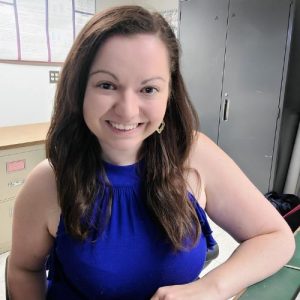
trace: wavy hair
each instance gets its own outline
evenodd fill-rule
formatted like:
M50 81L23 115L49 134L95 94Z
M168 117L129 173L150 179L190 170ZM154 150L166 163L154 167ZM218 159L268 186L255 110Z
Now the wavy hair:
M85 124L83 116L83 101L90 68L96 53L106 40L115 35L155 34L163 41L168 50L170 67L170 94L164 120L166 125L161 135L155 132L145 140L138 154L138 158L144 161L143 179L145 194L145 201L151 215L163 231L175 250L190 248L197 242L201 231L199 221L194 206L188 198L187 184L184 177L185 167L198 124L197 115L188 97L181 73L179 62L180 47L175 35L165 19L157 12L152 13L139 6L119 6L97 14L86 24L76 39L64 63L56 91L54 108L46 143L46 149L47 157L54 171L56 178L59 203L66 228L70 235L81 240L86 239L93 225L91 220L95 209L96 197L101 199L96 211L103 220L103 226L97 225L98 232L102 231L110 216L112 196L107 200L104 194L104 184L98 178L99 172L107 181L101 158L101 145Z

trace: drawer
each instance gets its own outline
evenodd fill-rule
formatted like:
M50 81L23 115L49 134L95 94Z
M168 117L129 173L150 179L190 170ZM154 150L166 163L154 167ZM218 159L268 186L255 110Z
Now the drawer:
M13 210L15 199L15 197L10 197L12 198L8 198L0 200L0 254L9 251L11 247L12 233L12 218Z
M30 146L3 150L0 151L0 202L2 198L3 199L16 196L17 193L20 189L24 183L26 177L33 168L40 162L45 159L45 148L44 144Z

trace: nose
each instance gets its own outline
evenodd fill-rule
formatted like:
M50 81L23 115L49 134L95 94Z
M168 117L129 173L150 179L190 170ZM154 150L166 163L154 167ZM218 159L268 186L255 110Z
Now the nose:
M114 111L115 113L121 120L126 121L130 121L134 119L135 117L139 115L139 98L135 91L129 90L124 90L119 96L114 106Z

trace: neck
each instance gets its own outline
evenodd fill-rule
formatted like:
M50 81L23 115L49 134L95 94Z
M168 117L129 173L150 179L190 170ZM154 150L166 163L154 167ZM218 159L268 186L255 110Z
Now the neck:
M133 153L128 151L124 151L112 150L114 151L106 152L103 151L102 155L102 159L105 161L114 165L124 166L133 164L137 162L137 152Z

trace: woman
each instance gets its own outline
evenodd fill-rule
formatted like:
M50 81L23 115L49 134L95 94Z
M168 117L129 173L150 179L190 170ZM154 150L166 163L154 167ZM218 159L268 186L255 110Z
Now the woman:
M288 261L294 250L294 240L291 231L282 218L228 156L203 134L193 131L198 127L196 114L185 90L179 66L179 47L172 30L160 15L136 6L124 6L111 9L94 16L78 36L64 64L57 89L55 106L47 141L47 159L36 167L27 179L17 199L14 212L13 241L8 273L11 298L53 299L227 299L248 286L274 273ZM229 259L200 279L196 280L203 267L207 248L215 244L203 208L211 218L241 243ZM50 251L48 284L45 277L45 262Z

